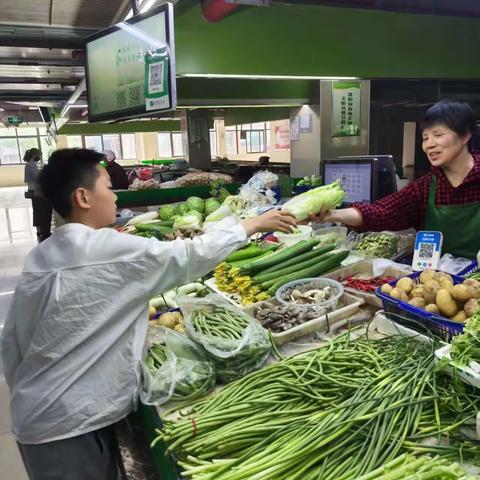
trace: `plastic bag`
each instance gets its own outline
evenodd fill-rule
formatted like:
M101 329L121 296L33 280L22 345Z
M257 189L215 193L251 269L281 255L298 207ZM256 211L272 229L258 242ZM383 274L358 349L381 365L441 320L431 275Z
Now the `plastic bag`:
M442 256L439 262L438 266L438 270L440 270L454 275L458 274L471 265L472 265L472 260L465 258L457 257L451 256L453 255L447 253Z
M263 170L258 172L249 179L246 185L247 186L256 190L259 192L265 190L274 188L278 186L278 175L275 174L267 170Z
M148 405L160 405L170 400L191 400L205 395L213 389L216 380L216 376L214 364L203 351L185 335L164 327L150 326L144 351L144 358L141 365L142 375L142 384L139 394L141 401ZM156 345L165 345L165 360L159 368L152 368L150 349Z
M183 315L187 333L192 340L203 347L214 361L218 377L222 381L227 382L241 377L254 370L258 369L266 362L271 350L271 345L268 333L259 322L226 301L220 295L211 294L203 298L194 298L186 296L177 299ZM198 312L214 312L221 309L242 318L247 324L239 339L227 338L215 335L198 332L192 322L194 315Z

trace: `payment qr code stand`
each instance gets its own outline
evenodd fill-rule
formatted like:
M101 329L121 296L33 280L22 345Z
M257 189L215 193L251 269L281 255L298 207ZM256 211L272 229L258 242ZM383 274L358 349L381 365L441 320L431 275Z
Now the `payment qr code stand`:
M168 89L169 79L170 59L169 46L165 46L146 52L144 57L145 65L144 95L145 99L145 106L147 111L170 107L169 88Z

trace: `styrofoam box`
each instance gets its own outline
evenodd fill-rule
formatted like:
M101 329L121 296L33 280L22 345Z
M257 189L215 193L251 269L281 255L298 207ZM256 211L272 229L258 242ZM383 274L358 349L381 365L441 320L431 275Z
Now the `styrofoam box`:
M336 310L320 317L310 320L300 325L293 327L285 332L277 333L271 332L276 345L282 345L286 343L321 330L324 331L330 326L351 316L364 302L363 300L345 293L340 299ZM244 307L242 308L245 312L255 318L254 312L263 305L267 303L279 305L279 302L275 299L265 301Z
M480 364L474 361L470 362L468 366L464 367L458 366L455 362L451 360L450 354L451 350L451 345L447 345L440 348L435 351L435 355L437 363L442 360L447 359L449 363L445 370L452 375L456 375L460 378L466 383L472 385L477 388L480 388Z
M322 277L333 279L342 283L342 280L351 276L362 274L373 276L373 264L372 260L364 260L333 271L327 274L322 275ZM382 302L375 294L375 292L369 293L350 288L345 287L345 292L363 299L366 303L377 307L382 308ZM383 275L397 278L400 277L411 274L412 272L406 269L405 270L394 267L389 267L384 271Z

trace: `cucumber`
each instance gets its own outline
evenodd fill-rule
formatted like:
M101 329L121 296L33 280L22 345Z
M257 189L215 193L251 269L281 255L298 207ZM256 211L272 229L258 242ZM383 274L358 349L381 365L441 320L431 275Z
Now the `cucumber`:
M264 275L263 272L259 275L255 276L252 280L256 283L260 283L265 290L271 287L275 283L282 277L291 273L297 272L305 268L309 268L324 260L326 260L334 255L333 253L325 253L304 262L296 263L295 264L277 271Z
M315 237L308 240L303 240L293 245L265 258L261 258L249 264L242 267L242 272L247 275L251 275L267 268L311 250L321 241Z
M304 278L312 278L317 277L340 265L342 261L346 259L350 252L348 251L343 251L323 261L318 263L314 266L286 275L278 279L278 281L268 289L268 293L273 296L278 289L279 288L289 282L292 281Z
M333 245L326 247L312 250L286 260L266 269L262 270L258 276L275 272L295 264L309 260L318 257L335 249Z

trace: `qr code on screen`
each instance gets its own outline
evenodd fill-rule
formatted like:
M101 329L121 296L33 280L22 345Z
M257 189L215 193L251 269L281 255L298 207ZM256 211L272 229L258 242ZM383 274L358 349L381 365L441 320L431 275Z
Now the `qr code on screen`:
M136 106L140 104L141 102L141 87L142 86L139 85L131 87L128 89L129 95L129 106Z
M117 91L116 94L117 108L124 108L127 106L126 97L126 90L119 90L121 91Z
M430 258L433 256L435 245L432 243L421 243L420 246L419 253L419 257L422 258Z
M149 93L157 93L163 91L163 73L164 63L156 63L149 66Z

